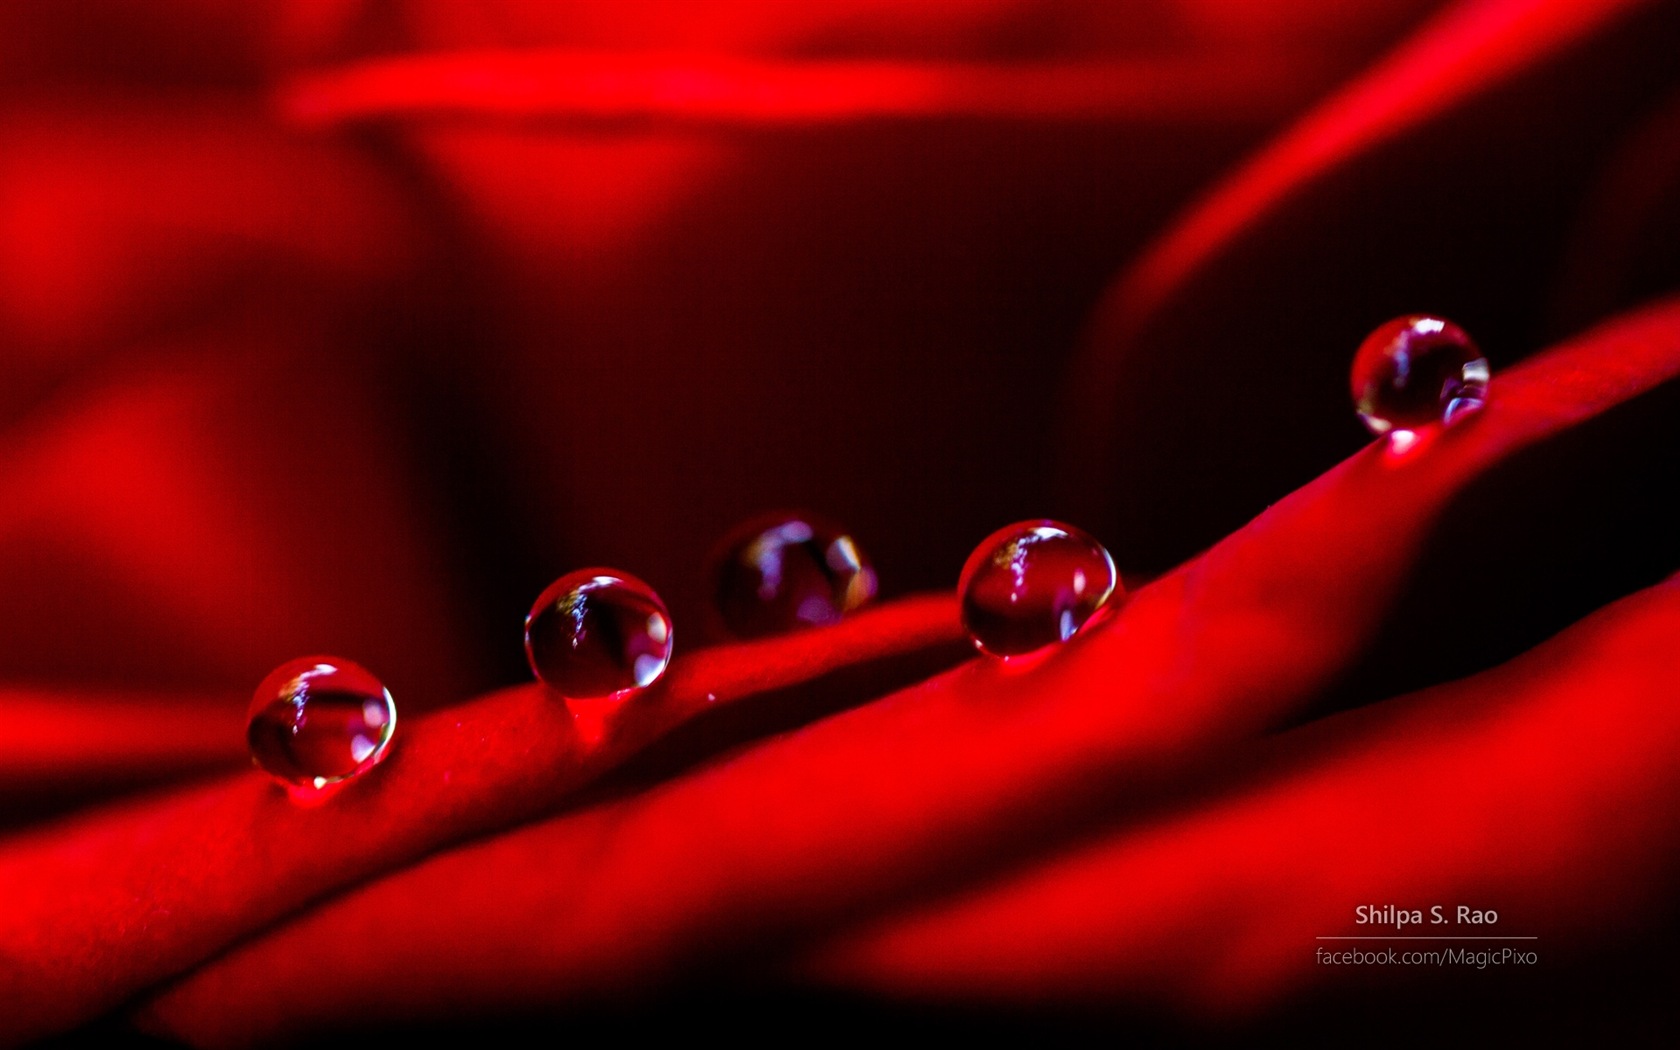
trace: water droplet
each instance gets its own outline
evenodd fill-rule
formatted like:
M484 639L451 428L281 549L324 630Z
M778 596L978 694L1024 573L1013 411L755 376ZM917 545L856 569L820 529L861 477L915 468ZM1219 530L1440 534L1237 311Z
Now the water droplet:
M1355 356L1351 376L1352 393L1358 413L1372 433L1401 435L1434 422L1448 422L1483 406L1490 374L1488 362L1476 344L1462 328L1442 318L1411 314L1388 322L1374 330L1361 344Z
M319 789L364 773L384 757L395 728L396 712L393 699L382 683L363 667L335 656L312 656L291 660L270 673L257 688L249 712L247 739L255 763L277 779L293 787Z
M525 623L525 644L530 665L537 677L569 700L616 698L629 691L649 686L665 673L672 651L672 627L668 611L656 593L641 580L612 568L589 568L567 574L550 585L538 598Z
M720 542L711 559L716 609L727 632L739 638L765 637L809 626L832 624L869 601L876 592L876 576L870 561L843 527L819 516L801 512L786 512L757 517L736 528Z
M1026 520L996 531L979 545L965 563L958 587L963 624L979 650L1002 657L1022 655L1071 638L1115 595L1122 593L1114 564L1105 548L1088 534L1072 526L1049 520Z

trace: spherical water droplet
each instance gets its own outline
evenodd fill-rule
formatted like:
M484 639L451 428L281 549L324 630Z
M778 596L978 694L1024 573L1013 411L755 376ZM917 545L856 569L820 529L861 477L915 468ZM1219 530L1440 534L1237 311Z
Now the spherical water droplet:
M362 774L383 759L395 728L396 712L393 699L382 683L363 667L335 656L310 656L289 661L270 673L256 689L249 713L247 736L254 763L276 778L297 788L321 788Z
M750 520L729 533L714 552L712 572L716 609L728 633L741 638L764 637L804 627L831 624L868 602L876 593L876 575L868 558L845 529L822 517L801 512L771 514Z
M979 545L966 561L958 586L962 620L971 639L981 651L1004 657L1019 656L1069 639L1113 596L1122 593L1113 561L1103 545L1080 529L1050 520L1026 520L996 531Z
M648 585L626 573L606 568L590 568L566 574L548 587L536 601L525 623L525 644L530 665L537 677L569 700L607 698L652 685L664 673L672 652L672 626L666 606Z
M1394 319L1377 328L1361 344L1355 356L1351 376L1352 393L1358 413L1373 434L1408 432L1434 422L1448 422L1483 405L1490 373L1487 360L1470 336L1456 324L1438 317L1411 315Z

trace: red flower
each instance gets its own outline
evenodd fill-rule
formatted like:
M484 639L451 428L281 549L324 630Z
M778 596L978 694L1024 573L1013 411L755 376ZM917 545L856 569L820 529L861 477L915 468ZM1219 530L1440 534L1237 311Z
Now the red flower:
M884 1023L1046 1021L1116 1033L1215 1021L1244 1033L1380 1019L1401 996L1483 1024L1493 1006L1599 1033L1606 1015L1553 1006L1590 987L1642 1019L1652 932L1672 929L1680 818L1672 631L1666 438L1680 365L1680 305L1635 306L1676 279L1675 12L1652 5L1514 0L1329 8L1180 2L1112 15L1104 4L519 6L290 5L15 13L0 171L0 330L5 336L1 645L0 1042L130 1023L201 1046L284 1040L412 1024L634 1016L713 1003ZM970 544L1004 521L1051 512L1090 527L1141 585L1118 613L1030 668L968 659L949 596L900 597L833 627L757 643L701 649L705 548L738 517L808 503L847 521L874 555L886 594L949 588ZM542 688L523 681L518 620L549 578L585 563L622 564L670 602L679 652L667 678L593 741ZM387 761L318 807L302 809L254 770L167 784L243 761L240 721L249 687L285 658L336 650L379 672L404 713ZM1344 393L1351 349L1379 321L1424 309L1460 320L1495 361L1489 407L1405 450L1365 447ZM1392 949L1421 965L1339 965L1327 955ZM1424 935L1502 940L1346 941Z

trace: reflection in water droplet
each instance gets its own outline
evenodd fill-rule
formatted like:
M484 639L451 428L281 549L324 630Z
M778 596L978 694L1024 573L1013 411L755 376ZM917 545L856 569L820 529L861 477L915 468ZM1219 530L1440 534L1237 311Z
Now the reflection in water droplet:
M1374 330L1362 343L1355 355L1351 376L1352 393L1358 413L1373 434L1407 435L1407 444L1412 430L1437 422L1451 422L1483 406L1490 377L1489 364L1473 340L1460 326L1438 317L1411 315L1393 319Z
M765 637L805 627L832 624L869 601L876 593L876 575L869 560L842 526L819 516L799 511L757 517L732 530L718 545L710 559L716 611L728 633L739 638Z
M255 692L248 716L247 740L255 763L275 778L295 788L322 788L363 774L383 759L395 729L396 709L389 691L369 672L355 663L332 656L313 656L287 661L264 679Z
M672 651L672 625L666 607L655 592L641 580L612 568L588 568L565 575L543 590L525 622L525 644L530 666L538 678L571 701L621 697L624 693L652 685L666 671Z
M980 544L966 562L958 587L963 624L978 649L1004 658L1021 655L1070 639L1114 596L1122 593L1115 567L1106 549L1090 535L1071 526L1048 520L1026 520L997 531Z

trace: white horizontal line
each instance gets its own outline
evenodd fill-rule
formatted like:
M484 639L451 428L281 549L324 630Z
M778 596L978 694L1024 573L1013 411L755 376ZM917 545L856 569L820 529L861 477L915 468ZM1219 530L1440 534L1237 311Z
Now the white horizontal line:
M1389 935L1370 935L1368 936L1318 936L1316 940L1538 940L1538 936L1411 936Z

